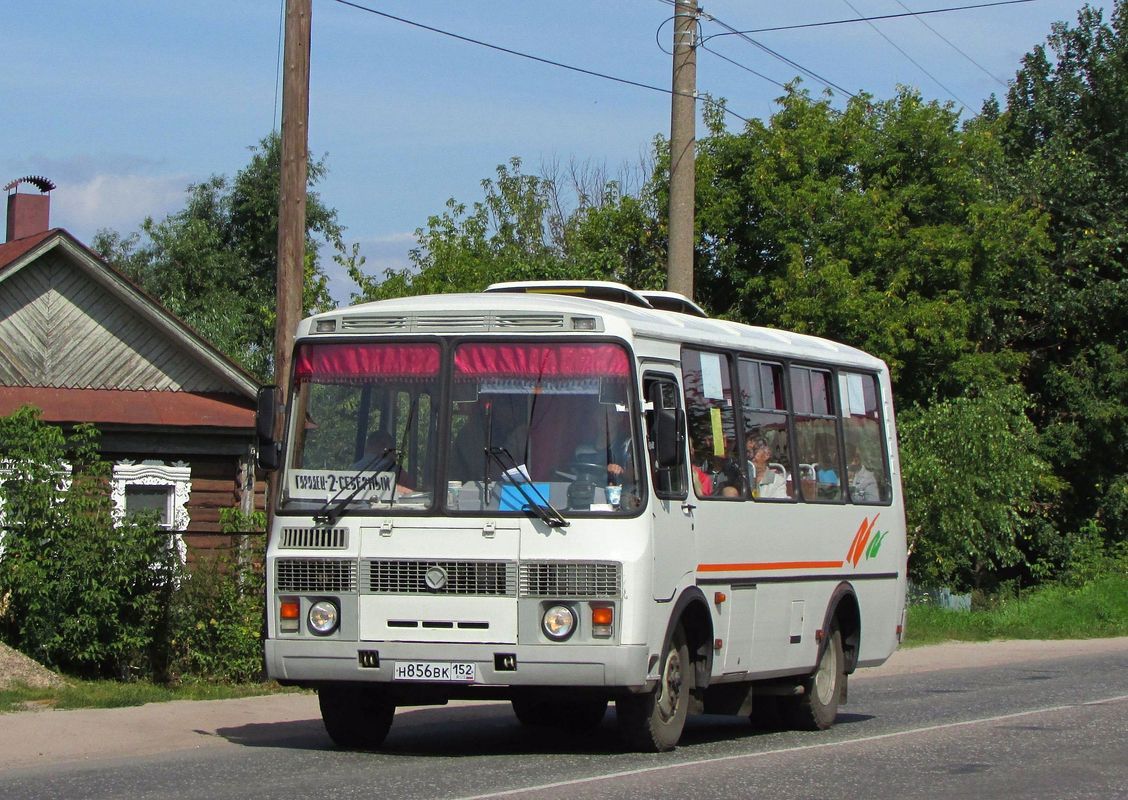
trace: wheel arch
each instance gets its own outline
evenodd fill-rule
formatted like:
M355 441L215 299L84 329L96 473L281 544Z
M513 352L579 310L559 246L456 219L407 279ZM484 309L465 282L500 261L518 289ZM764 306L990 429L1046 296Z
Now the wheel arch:
M688 648L695 666L695 686L699 689L707 688L712 670L713 654L713 625L707 599L698 586L690 586L683 591L672 608L667 624L664 641L664 645L670 641L676 626L682 624Z
M842 582L835 589L828 603L821 630L824 634L821 646L825 646L826 636L832 625L836 625L841 633L845 662L845 670L848 675L855 670L858 660L861 632L860 606L853 586L847 582Z

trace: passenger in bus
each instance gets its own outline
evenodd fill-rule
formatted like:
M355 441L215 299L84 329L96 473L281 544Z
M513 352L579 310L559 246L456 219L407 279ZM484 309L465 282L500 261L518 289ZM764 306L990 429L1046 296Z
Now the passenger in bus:
M713 493L713 483L710 474L702 469L696 463L692 465L693 480L695 492L699 496L711 496Z
M727 457L722 463L719 470L713 474L714 495L728 498L741 497L743 493L744 479L738 461L732 457Z
M859 449L855 446L851 451L850 461L848 467L848 475L850 483L851 498L856 502L874 502L880 499L879 489L875 475L862 462Z
M355 470L370 469L378 464L382 455L390 455L392 461L384 471L395 471L397 476L396 495L410 494L414 490L399 483L401 468L398 462L398 455L395 450L395 444L394 439L390 433L381 428L369 434L365 442L365 447L361 458L354 462L351 468Z
M498 480L502 472L495 458L486 456L486 446L504 449L515 463L506 465L506 469L525 464L529 430L528 418L523 396L495 395L474 406L456 437L451 450L450 480L481 481L488 475L490 480ZM508 462L504 455L501 460Z
M712 496L714 489L712 476L702 464L708 465L709 461L702 453L697 439L691 439L690 443L691 457L691 470L694 489L697 496L701 497Z
M393 437L385 430L379 429L368 434L361 456L351 464L351 469L361 469L375 464L379 457L390 451L394 450L395 446Z
M739 463L731 454L723 456L717 454L711 430L701 425L696 436L691 435L691 446L692 464L695 474L695 487L698 475L708 479L702 482L702 490L698 494L702 496L729 497L740 497L743 493L743 479ZM709 487L706 491L704 485Z
M819 498L824 499L834 499L838 497L840 486L840 480L834 465L835 459L832 451L827 450L821 454L816 470L817 489Z
M608 483L612 485L626 485L634 482L634 462L632 450L632 438L628 414L622 413L616 413L608 416L607 429L607 463Z
M748 472L752 487L752 497L762 499L788 498L786 477L770 465L773 450L765 437L758 434L751 434L746 439L746 452L748 463Z

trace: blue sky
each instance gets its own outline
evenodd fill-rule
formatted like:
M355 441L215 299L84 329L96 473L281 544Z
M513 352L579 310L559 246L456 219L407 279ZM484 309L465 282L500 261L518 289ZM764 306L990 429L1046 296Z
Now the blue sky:
M182 207L185 187L215 174L231 175L247 163L249 148L277 125L281 0L113 0L6 0L0 10L0 90L4 111L0 128L0 185L23 175L41 174L53 179L52 222L88 242L100 227L131 233L147 214L159 218ZM480 198L479 182L514 155L534 174L548 164L590 163L614 172L647 157L655 134L669 134L669 95L602 80L507 55L385 19L331 0L314 0L309 149L326 158L330 172L319 188L324 202L337 209L348 240L360 242L371 272L406 265L413 232L452 197L468 203ZM926 98L968 104L973 114L991 92L1002 96L1023 55L1046 38L1054 21L1074 22L1080 3L1070 0L1035 0L1027 3L922 17L891 20L874 23L891 43L865 23L754 34L753 38L843 88L888 98L899 83L917 87ZM452 0L355 0L359 4L501 46L651 85L670 86L670 4L658 0L474 3ZM738 30L898 13L972 4L978 0L812 0L802 3L701 0L704 10ZM781 88L708 52L698 53L698 89L725 99L743 117L768 117ZM782 84L798 72L733 35L709 40L709 48ZM350 284L334 275L334 297L347 301ZM824 87L808 77L803 84L816 93ZM706 20L704 36L724 29Z

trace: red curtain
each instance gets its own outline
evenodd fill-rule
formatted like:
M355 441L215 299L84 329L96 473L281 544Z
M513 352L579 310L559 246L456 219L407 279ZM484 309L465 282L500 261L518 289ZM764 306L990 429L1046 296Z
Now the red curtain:
M296 381L348 379L379 377L432 377L438 374L440 359L440 347L435 344L392 344L340 343L336 344L304 344L299 347L294 360Z
M621 346L607 343L596 344L496 343L469 343L458 347L455 356L455 372L463 376L523 377L618 377L625 378L629 373L629 362L625 351Z

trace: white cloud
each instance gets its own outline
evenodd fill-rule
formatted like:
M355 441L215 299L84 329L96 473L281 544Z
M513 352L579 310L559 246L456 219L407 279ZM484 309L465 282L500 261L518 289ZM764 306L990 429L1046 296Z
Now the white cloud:
M57 189L52 193L51 223L53 227L64 227L82 241L89 243L96 231L102 228L109 228L127 233L137 229L144 218L150 216L159 219L183 207L186 187L193 179L186 175L96 174L79 181L59 180Z

